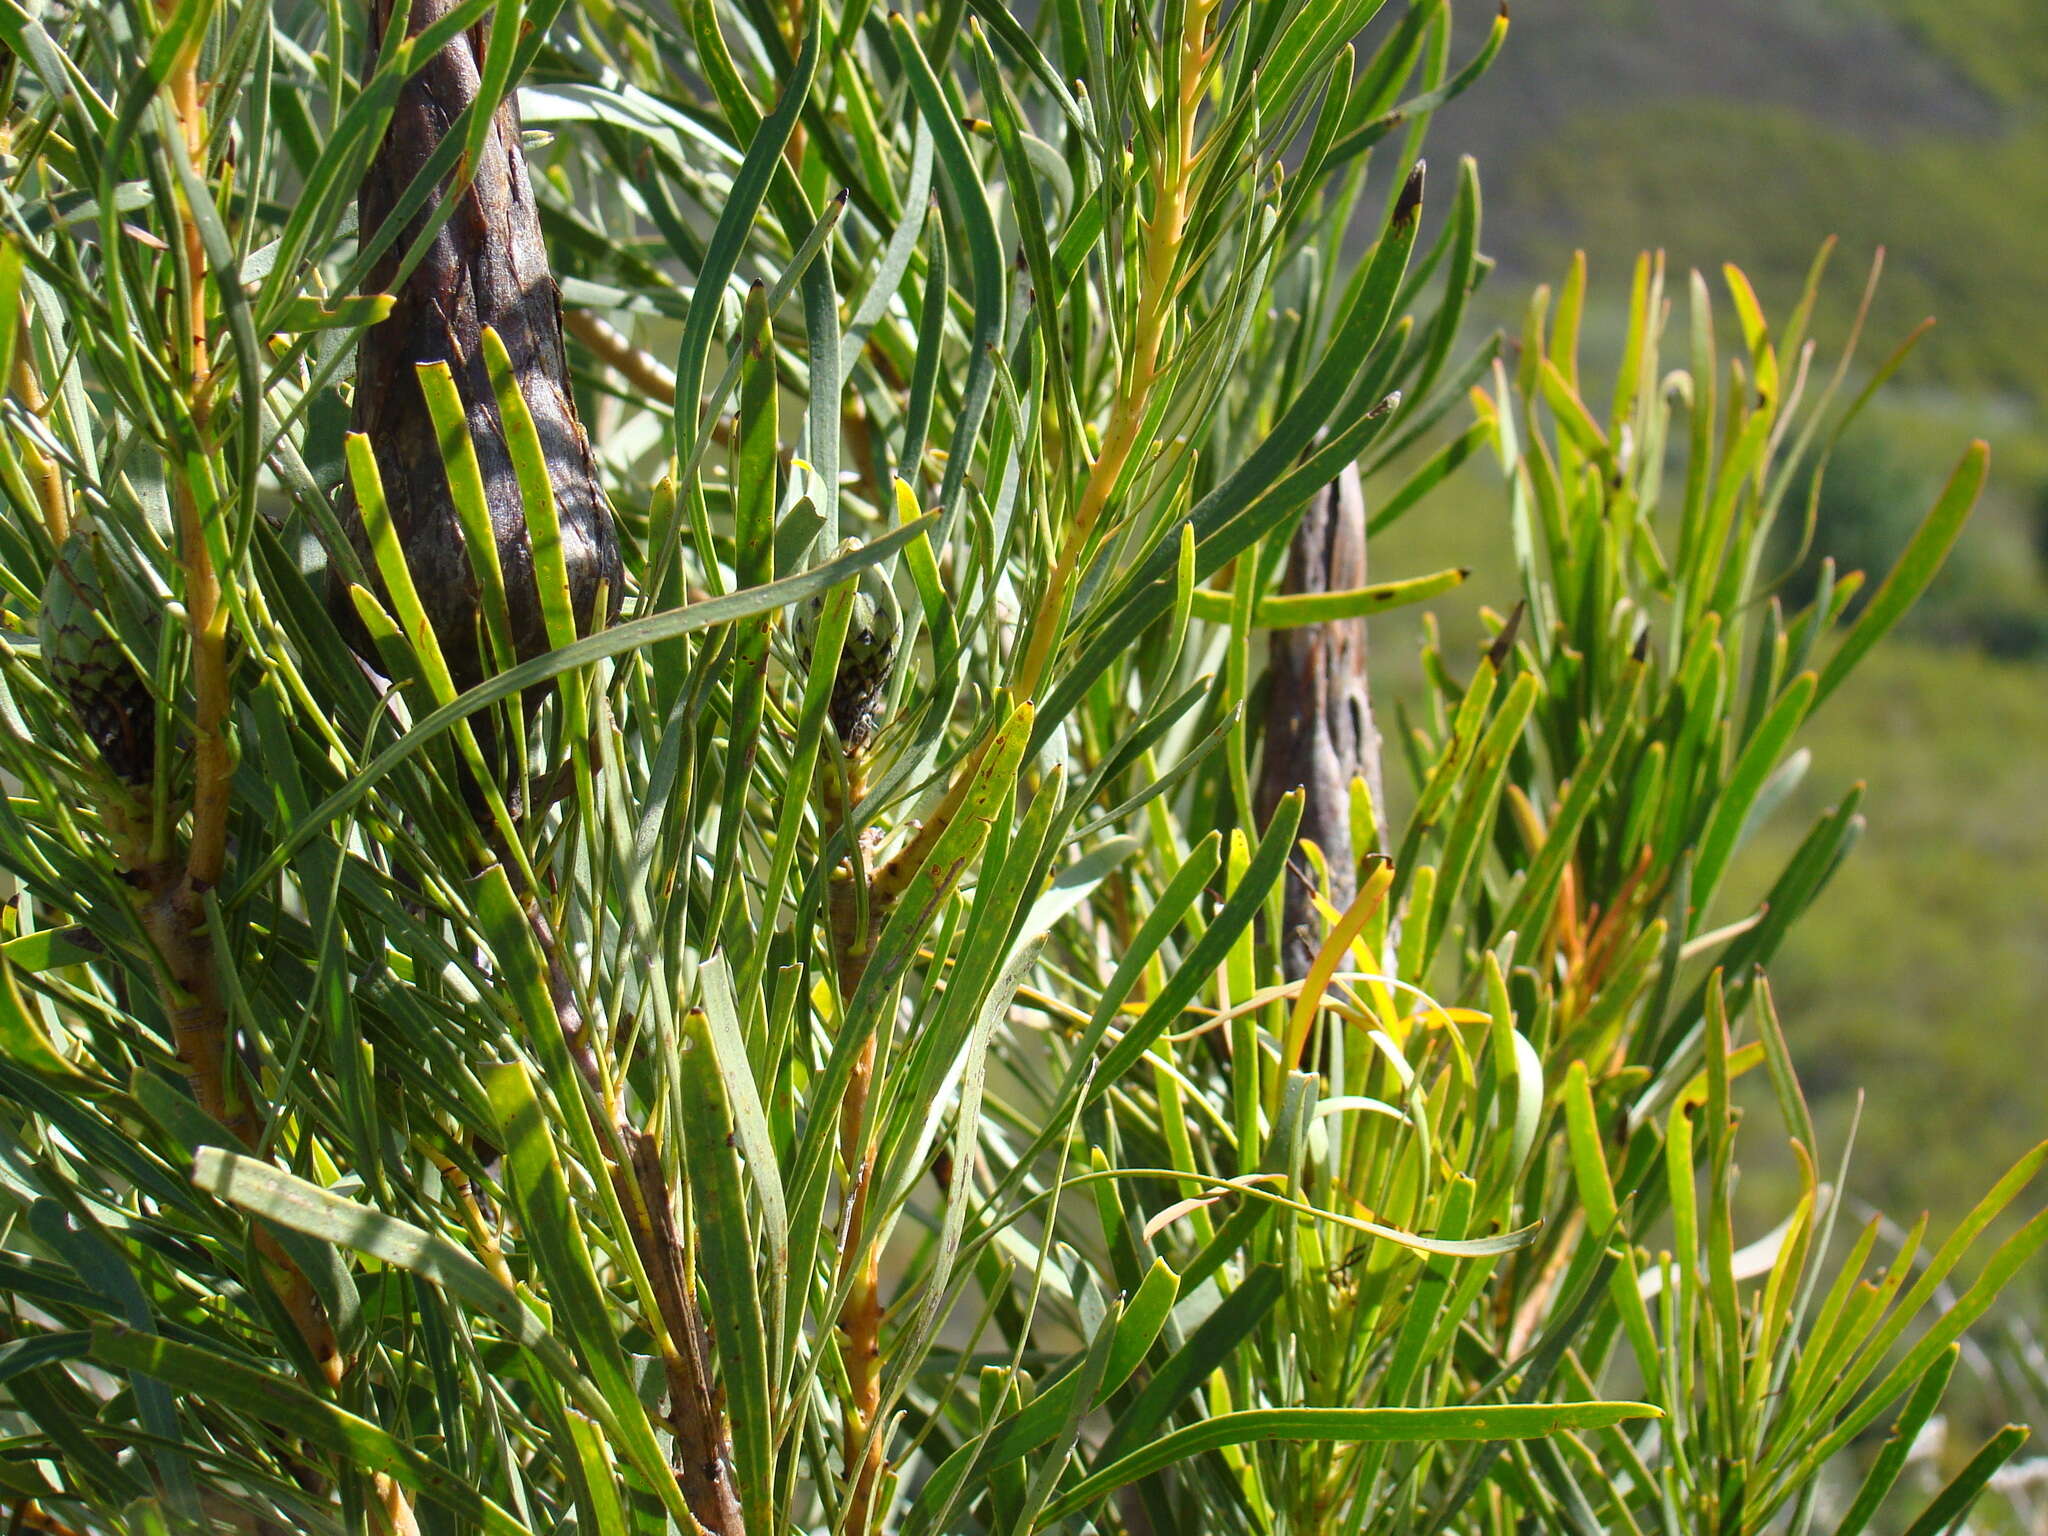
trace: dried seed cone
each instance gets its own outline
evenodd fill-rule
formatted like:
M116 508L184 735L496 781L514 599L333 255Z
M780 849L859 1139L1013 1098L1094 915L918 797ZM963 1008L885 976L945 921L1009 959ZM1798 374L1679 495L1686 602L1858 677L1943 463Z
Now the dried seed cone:
M827 712L848 756L857 756L865 751L879 726L880 713L894 671L900 623L893 595L885 580L871 571L864 573L855 598ZM824 608L822 595L803 605L796 621L795 640L804 663L810 664L817 621Z
M553 488L579 632L593 628L600 588L607 589L605 620L617 616L621 595L621 557L587 440L570 396L558 289L549 265L524 157L516 106L509 98L494 117L470 184L417 268L393 291L397 263L424 226L425 211L397 236L368 277L371 291L395 293L390 317L366 331L359 349L352 424L371 441L396 531L421 598L458 687L472 687L485 674L479 638L480 590L452 500L435 432L417 380L416 364L447 362L467 410L507 589L513 641L522 660L549 648L519 489L481 347L481 330L488 325L501 336L540 438ZM409 183L447 137L458 115L478 97L488 21L451 42L403 87L388 131L359 189L359 227L366 233L382 230ZM451 0L413 0L406 26L415 34L453 10ZM365 655L372 655L339 582L331 595L337 617ZM373 49L390 29L392 0L372 0ZM368 568L367 535L346 504L342 521Z
M154 774L156 718L155 702L148 686L114 636L100 536L91 524L82 520L73 527L46 580L39 620L42 659L50 683L68 702L84 730L116 776L133 787L147 786Z

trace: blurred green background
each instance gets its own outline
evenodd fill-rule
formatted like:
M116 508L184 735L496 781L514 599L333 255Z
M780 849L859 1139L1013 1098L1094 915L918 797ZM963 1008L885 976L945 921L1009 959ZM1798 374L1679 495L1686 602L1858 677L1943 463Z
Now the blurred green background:
M1863 1091L1853 1191L1905 1221L1927 1208L1942 1231L2048 1126L2042 999L2048 989L2048 463L2048 5L2041 0L1513 0L1512 31L1490 75L1437 116L1429 151L1441 171L1461 152L1478 157L1485 198L1484 249L1499 261L1480 314L1514 333L1531 288L1560 279L1575 248L1590 259L1589 343L1616 331L1636 252L1666 250L1682 336L1686 269L1710 275L1724 341L1737 333L1718 268L1731 261L1749 273L1770 316L1785 315L1823 238L1839 237L1815 329L1828 364L1844 338L1876 248L1886 248L1884 275L1858 360L1874 365L1929 314L1939 322L1841 447L1825 480L1818 544L1849 566L1886 569L1970 437L1992 441L1992 482L1970 530L1920 611L1808 728L1813 764L1801 791L1759 835L1740 894L1755 893L1817 813L1856 779L1868 780L1864 840L1772 970L1779 1003L1834 1151ZM1374 545L1374 572L1388 578L1464 560L1474 578L1435 609L1448 637L1477 637L1468 617L1481 602L1505 609L1514 591L1498 472L1476 460L1450 488ZM1389 622L1374 635L1388 695L1399 697L1414 650L1414 629ZM1488 5L1462 6L1455 58L1469 57L1492 17Z

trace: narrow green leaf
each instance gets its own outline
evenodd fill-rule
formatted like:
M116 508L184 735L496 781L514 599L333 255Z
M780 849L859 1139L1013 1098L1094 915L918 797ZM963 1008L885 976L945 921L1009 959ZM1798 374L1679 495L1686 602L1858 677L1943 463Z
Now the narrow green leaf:
M1791 740L1792 735L1810 713L1816 694L1816 675L1806 671L1788 687L1745 746L1715 804L1713 814L1699 843L1694 866L1693 898L1704 911L1747 823L1757 798Z
M1119 1414L1092 1461L1098 1467L1113 1464L1126 1447L1145 1440L1213 1374L1265 1320L1286 1287L1280 1266L1268 1262L1252 1268L1152 1375L1135 1399Z
M937 1469L920 1494L920 1503L931 1508L943 1504L966 1478L985 1476L991 1468L1034 1452L1061 1435L1064 1428L1097 1407L1128 1380L1159 1335L1180 1291L1179 1276L1162 1260L1157 1260L1107 1333L1097 1339L1102 1356L1092 1382L1082 1364L1065 1372L1017 1411L999 1422L987 1435L960 1448Z
M1450 913L1462 910L1470 888L1480 872L1482 852L1496 821L1499 801L1513 754L1542 690L1535 673L1522 673L1511 686L1471 756L1445 844L1437 887L1436 918L1422 925L1427 938L1422 959L1425 967L1443 936Z
M609 1444L594 1421L577 1414L567 1414L564 1418L575 1456L583 1471L582 1486L588 1491L591 1514L594 1518L596 1536L629 1536L633 1528L629 1523L621 1499Z
M511 629L510 611L492 514L466 412L447 362L417 364L419 383L435 429L451 497L460 524L471 568L478 578L483 621L497 668L514 666L518 659Z
M736 579L742 589L767 582L773 575L774 512L779 502L779 418L775 344L764 288L758 281L749 290L740 325L741 393L735 438L732 489ZM735 654L728 670L731 698L715 864L722 870L737 871L746 797L752 785L766 700L771 615L758 615L740 624ZM720 934L742 883L738 878L718 881L706 926L713 935Z
M380 575L390 598L404 642L437 707L448 710L458 703L454 682L438 637L417 589L385 497L373 448L365 434L351 431L344 442L351 482ZM515 849L521 846L512 834L512 819L502 793L466 718L453 720L461 753L497 824ZM358 609L368 615L367 593L358 598Z
M892 10L888 27L911 95L933 136L948 198L968 243L973 282L972 301L973 326L939 501L945 520L937 541L947 545L962 508L961 496L988 401L994 389L995 353L1004 336L1008 284L1004 258L980 174L960 126L959 115L951 105L906 16Z
M239 1410L345 1458L359 1471L380 1473L495 1536L533 1536L528 1527L446 1468L414 1450L374 1424L320 1398L300 1386L216 1350L170 1341L113 1322L93 1328L92 1358L119 1369L139 1371L205 1401Z
M1514 899L1495 926L1494 943L1512 931L1520 934L1518 953L1530 953L1538 935L1526 929L1539 918L1546 918L1566 862L1573 856L1580 833L1606 783L1626 739L1639 724L1634 715L1647 666L1639 657L1625 662L1624 687L1608 704L1609 714L1591 748L1575 768L1568 793L1548 829L1541 850L1531 864Z
M1251 1409L1220 1415L1172 1432L1083 1479L1040 1515L1039 1530L1085 1509L1108 1492L1197 1454L1261 1440L1344 1443L1501 1441L1541 1436L1582 1428L1596 1428L1638 1418L1661 1418L1663 1411L1648 1403L1602 1401L1432 1408L1314 1408Z
M509 1190L559 1325L566 1331L593 1383L610 1410L626 1451L643 1473L665 1465L629 1370L578 1217L579 1203L571 1197L561 1162L525 1063L515 1062L484 1066L479 1070L490 1096L505 1157Z
M376 784L435 737L481 710L525 689L573 669L798 602L893 556L913 538L927 531L937 519L928 516L793 576L752 589L698 602L612 627L496 675L429 714L378 755L284 836L226 904L228 910L239 906L284 868L294 854L335 819L359 806Z
M1541 363L1540 376L1544 399L1551 405L1561 429L1576 447L1588 457L1604 462L1611 458L1611 449L1605 434L1599 427L1569 381L1553 361L1547 358Z
M1392 111L1354 132L1331 149L1330 164L1363 152L1392 130L1426 116L1470 87L1489 68L1504 43L1509 24L1508 6L1502 3L1479 51L1454 77L1402 103ZM1411 9L1411 16L1429 17L1432 8L1418 6Z
M37 1370L48 1364L82 1358L89 1352L92 1335L86 1330L62 1330L31 1334L0 1345L0 1385L23 1373Z
M1010 1519L1010 1528L1015 1536L1025 1536L1056 1486L1077 1441L1090 1404L1098 1398L1121 1311L1113 1302L1094 1335L1079 1367L1070 1375L1074 1386L1049 1447L1033 1471L1026 1490Z
M48 1033L37 1014L22 995L15 979L13 962L0 955L0 1056L28 1071L63 1081L74 1091L83 1090L87 1080L58 1047ZM89 954L81 958L97 958Z
M612 1440L632 1455L637 1436L621 1424L610 1403L537 1315L469 1252L448 1239L297 1178L265 1162L217 1147L205 1147L194 1156L193 1184L278 1226L356 1251L427 1280L488 1319L512 1342L529 1351ZM636 1460L636 1465L672 1511L682 1504L682 1496L658 1451L652 1463Z
M1435 452L1372 512L1368 525L1368 535L1375 535L1390 527L1460 468L1472 454L1491 441L1500 428L1498 422L1481 419Z
M577 632L557 501L545 450L506 345L493 327L484 326L481 333L482 350L504 428L506 446L520 490L536 585L549 644L558 649L574 642Z
M684 1118L681 1127L692 1195L703 1282L709 1296L709 1316L730 1418L735 1475L749 1528L764 1531L773 1528L772 1482L774 1470L773 1410L764 1325L732 1119L721 1082L713 1036L704 1011L692 1009L683 1019L681 1093Z
M706 1004L708 1039L727 1105L735 1122L736 1134L760 1203L772 1260L780 1271L788 1262L788 1220L780 1172L754 1072L747 1050L729 965L722 953L707 960L700 973Z
M696 284L680 347L676 370L675 457L680 464L692 464L707 431L699 413L709 350L727 288L810 91L817 67L822 37L822 7L812 7L794 70L779 82L781 96L750 141L696 275Z
M1255 629L1288 629L1370 616L1421 602L1462 585L1470 570L1461 566L1403 580L1344 590L1294 595L1265 595L1256 600L1250 626ZM1231 595L1200 587L1192 593L1192 615L1212 623L1230 622Z
M1967 449L1937 501L1930 510L1878 591L1870 598L1842 644L1821 672L1813 707L1825 700L1931 583L1960 534L1980 494L1988 472L1989 446L1979 439Z
M1886 1499L1923 1427L1941 1402L1960 1353L1960 1345L1952 1344L1935 1358L1920 1379L1865 1476L1852 1503L1836 1527L1835 1536L1859 1536Z
M103 1229L82 1212L68 1211L51 1199L38 1199L29 1208L28 1225L34 1236L98 1293L129 1328L154 1336L158 1331L155 1315L135 1271ZM198 1494L189 1460L177 1448L181 1440L179 1419L166 1385L145 1373L129 1372L136 1416L144 1430L159 1442L152 1457L174 1506L190 1520L198 1517Z
M2027 1426L2008 1424L1992 1437L1951 1480L1905 1532L1903 1536L1937 1536L1962 1529L1963 1522L1998 1470L2024 1447L2030 1432Z

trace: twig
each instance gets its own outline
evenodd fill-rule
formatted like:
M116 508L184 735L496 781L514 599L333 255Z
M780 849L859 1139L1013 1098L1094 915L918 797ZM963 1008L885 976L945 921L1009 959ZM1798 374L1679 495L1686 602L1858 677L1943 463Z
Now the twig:
M224 729L230 703L219 579L205 536L205 518L188 470L174 484L179 558L185 575L183 596L190 646L195 718L194 779L190 834L182 880L159 880L152 904L152 927L182 997L172 1011L175 1047L201 1107L248 1143L253 1122L246 1108L230 1109L224 1071L225 1025L205 929L204 894L219 883L224 866L232 771ZM190 416L202 465L209 453L209 413L203 382L209 371L204 279L207 261L196 219L182 202L181 233L188 274L178 364L191 389ZM190 158L203 175L205 128L197 70L197 38L172 66L172 92Z
M1143 429L1165 337L1195 160L1195 126L1214 49L1208 24L1219 0L1188 0L1180 42L1181 68L1172 156L1162 169L1159 194L1147 223L1143 274L1129 368L1031 628L1030 640L1013 678L1014 696L1030 699L1044 681L1065 615L1069 585ZM873 1038L865 1042L841 1108L841 1156L849 1186L839 1276L852 1283L840 1315L851 1407L844 1433L844 1464L850 1502L846 1536L868 1536L875 1518L884 1447L878 1428L881 1300L878 1250L865 1226L872 1153L863 1130L876 1050ZM864 893L833 883L834 929L842 1002L856 991L874 935L961 807L988 749L990 737L966 756L937 809L897 853L875 872ZM857 911L865 893L866 927L841 915Z
M696 1520L715 1536L742 1536L744 1524L730 1467L731 1457L720 1394L712 1376L708 1351L708 1333L699 1307L686 1244L676 1228L658 1140L616 1113L614 1124L626 1157L610 1169L614 1189L628 1220L635 1249L652 1290L662 1336L660 1344L669 1393L669 1427L675 1438L674 1461L684 1495ZM546 960L551 998L574 1062L599 1102L613 1104L553 929L537 904L528 907L528 920Z
M49 1533L49 1536L86 1536L85 1532L64 1523L39 1508L33 1500L23 1500L9 1517L8 1532Z
M593 312L579 309L564 309L564 327L591 352L631 384L662 404L673 404L677 392L674 373L650 353L636 346L631 339Z
M227 668L226 625L220 582L206 538L206 518L189 471L176 479L174 496L194 699L194 778L189 835L181 872L174 857L155 861L142 878L144 921L163 959L175 1051L199 1106L247 1147L257 1148L261 1129L252 1107L231 1092L227 1072L227 1022L204 900L224 874L234 766L225 733L232 702ZM202 467L210 458L210 374L205 283L208 267L197 219L181 195L180 219L187 278L176 360ZM338 1387L348 1367L332 1328L306 1276L293 1264L273 1235L258 1224L253 1235L258 1254L275 1272L271 1280L328 1388ZM207 133L198 68L202 32L197 32L171 67L171 93L191 165L204 177ZM406 1493L380 1473L372 1480L383 1520L394 1536L415 1536L417 1528ZM165 0L160 7L167 19L176 6Z
M719 1393L712 1379L707 1350L708 1333L699 1308L684 1244L674 1224L658 1143L652 1135L621 1125L630 1166L614 1170L615 1187L634 1227L633 1238L652 1285L668 1338L663 1360L670 1390L670 1427L675 1437L679 1480L696 1519L717 1536L739 1536L745 1529L730 1468L731 1459Z
M1161 170L1158 195L1145 227L1143 274L1126 375L1031 626L1029 640L1011 681L1015 698L1033 700L1045 680L1065 619L1070 587L1082 557L1135 449L1158 377L1159 356L1176 292L1174 280L1184 233L1188 195L1196 163L1195 126L1216 46L1208 26L1221 0L1187 0L1180 43L1179 93L1171 159ZM910 840L875 874L875 898L885 908L900 895L960 808L990 743L986 737L963 761L939 806Z
M1131 343L1128 375L1119 394L1032 627L1031 639L1012 683L1017 697L1030 700L1045 677L1054 644L1062 630L1068 590L1078 563L1139 439L1158 374L1159 355L1175 293L1174 277L1183 237L1188 193L1195 165L1195 125L1215 45L1208 35L1208 21L1221 0L1187 0L1180 44L1179 92L1173 160L1165 167L1153 213L1145 222L1144 279Z
M477 1199L473 1182L447 1155L436 1148L427 1146L427 1154L436 1167L444 1184L455 1196L465 1226L481 1254L485 1265L508 1290L516 1290L516 1282L502 1251Z
M845 1213L841 1229L839 1280L850 1285L836 1322L843 1339L842 1353L848 1380L848 1413L842 1432L842 1462L848 1493L847 1536L864 1536L873 1526L887 1448L878 1428L882 1313L878 1249L866 1228L874 1151L864 1130L877 1053L877 1038L872 1033L863 1043L840 1106L840 1154L846 1182ZM828 911L842 1010L848 1005L861 984L880 926L880 909L872 891L862 891L859 857L850 857L828 886ZM843 784L837 763L821 763L826 841L849 825L864 788L860 754L847 751Z
M24 444L33 471L38 499L53 546L61 548L69 534L71 521L69 497L60 466L32 440ZM48 409L48 400L35 371L28 314L25 307L21 313L13 369L13 389L28 413L41 419Z

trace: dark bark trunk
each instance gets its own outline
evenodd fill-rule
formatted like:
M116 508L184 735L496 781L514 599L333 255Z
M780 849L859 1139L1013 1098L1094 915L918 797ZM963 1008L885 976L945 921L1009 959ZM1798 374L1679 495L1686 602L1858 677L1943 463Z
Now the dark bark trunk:
M1366 620L1350 619L1272 632L1263 758L1255 806L1262 822L1269 820L1279 797L1299 786L1306 791L1298 838L1315 842L1329 865L1331 904L1341 910L1354 898L1357 854L1350 831L1350 786L1354 777L1364 776L1378 817L1386 815L1380 770L1380 743L1369 698ZM1283 591L1296 594L1343 590L1366 584L1366 510L1357 468L1348 466L1306 509L1290 546ZM1322 926L1315 915L1306 862L1297 854L1285 879L1282 966L1290 980L1305 976L1319 946Z
M457 687L472 687L486 672L479 634L479 589L451 499L436 436L414 369L423 362L447 362L466 407L506 584L514 645L522 660L548 648L519 488L481 349L483 327L498 331L539 434L553 488L579 633L592 628L599 586L608 584L607 619L616 615L621 595L621 563L611 518L597 482L591 451L570 396L557 285L551 274L523 153L516 105L509 99L498 109L477 159L475 174L417 268L393 291L398 262L419 234L438 197L393 241L368 275L371 292L394 291L395 307L360 343L352 425L371 439L396 532ZM359 227L366 238L386 225L404 191L479 93L486 25L453 40L404 87L382 144L359 189ZM451 0L413 0L408 27L414 34L452 10ZM368 563L366 537L345 490L343 523ZM372 36L381 40L391 21L391 0L372 0ZM337 585L334 602L347 631L360 636L345 594Z

